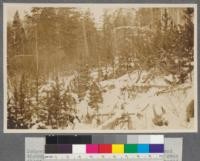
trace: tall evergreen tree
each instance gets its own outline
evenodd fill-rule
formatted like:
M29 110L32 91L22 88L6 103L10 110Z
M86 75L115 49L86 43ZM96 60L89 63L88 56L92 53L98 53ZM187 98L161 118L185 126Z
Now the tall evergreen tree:
M27 79L25 74L22 74L20 82L15 84L14 88L13 95L12 97L8 99L8 128L25 129L30 128L31 124L31 118L32 114L31 107L31 101L29 95L30 91L29 91Z
M90 87L90 91L89 96L90 99L88 104L91 108L96 110L98 114L99 107L99 104L103 102L102 93L100 88L97 84L96 82L93 82Z
M12 27L13 31L13 42L14 40L13 49L13 53L14 51L13 55L24 55L25 53L25 44L26 40L24 28L23 28L21 19L20 18L19 13L17 10L14 16Z
M88 65L84 65L86 66L81 66L81 69L79 70L78 83L78 95L79 101L83 100L86 95L87 90L88 92L90 80L89 69Z

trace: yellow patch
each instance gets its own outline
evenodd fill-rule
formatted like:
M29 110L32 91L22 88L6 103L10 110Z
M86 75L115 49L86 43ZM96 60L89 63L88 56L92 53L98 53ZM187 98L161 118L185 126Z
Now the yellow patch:
M119 154L124 153L124 144L112 144L112 153Z

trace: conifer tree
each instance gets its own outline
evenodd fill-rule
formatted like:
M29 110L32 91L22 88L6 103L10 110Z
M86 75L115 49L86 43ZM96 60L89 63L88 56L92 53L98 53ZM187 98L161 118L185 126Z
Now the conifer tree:
M68 89L65 90L62 82L59 82L58 77L56 77L55 83L52 84L50 90L46 91L46 96L45 101L43 107L43 109L41 109L42 115L41 114L42 120L46 120L46 124L50 126L52 127L50 128L62 128L67 127L70 122L73 123L73 119L75 119L75 115L76 111L75 107L76 101L74 97L73 97ZM42 110L44 109L45 111Z
M165 63L164 68L167 73L172 75L173 76L173 80L172 81L166 80L168 83L173 84L181 84L185 82L188 78L188 74L193 70L193 65L192 67L191 63L193 60L193 28L192 17L193 11L187 10L187 8L184 12L185 16L185 23L182 25L174 23L171 17L169 17L168 13L165 9L165 13L163 16L163 26L162 43L162 47L164 54Z
M84 65L86 66L82 66L79 72L78 81L78 95L79 101L83 100L86 94L86 93L89 88L89 84L90 78L89 73L89 69L88 65Z
M25 36L25 32L23 27L22 24L21 20L19 16L19 12L17 10L14 16L12 27L13 33L13 42L14 40L13 47L12 45L14 52L13 50L13 55L21 55L25 54L25 43L26 41Z
M93 82L90 87L89 99L89 103L88 104L91 108L96 110L97 118L97 122L98 124L100 120L99 119L99 114L98 116L99 112L99 104L103 102L102 93L100 88L97 84L96 82Z
M22 74L21 79L18 86L18 83L14 86L13 97L9 99L8 104L8 127L12 128L23 129L29 128L31 123L31 102L29 96L28 97L29 93L28 85L25 74Z

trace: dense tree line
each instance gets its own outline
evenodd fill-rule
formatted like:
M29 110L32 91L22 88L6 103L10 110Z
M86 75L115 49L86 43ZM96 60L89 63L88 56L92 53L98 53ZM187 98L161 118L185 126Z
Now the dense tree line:
M103 103L102 92L98 81L116 78L136 70L140 73L145 70L152 71L151 75L173 75L173 80L165 80L170 85L175 85L184 83L191 75L193 68L194 54L194 28L193 17L194 11L190 8L173 10L173 9L164 8L160 9L156 8L150 9L118 9L112 12L105 10L102 16L102 22L101 27L96 23L92 14L89 9L85 12L81 11L76 8L43 8L35 7L21 19L18 10L15 14L12 22L8 22L7 27L7 39L8 87L10 94L8 94L8 124L9 128L29 128L35 124L35 120L41 120L53 128L65 127L76 118L79 120L76 115L75 105L85 99L88 90L89 92L89 107L96 110L97 115L100 107L99 104ZM71 87L65 90L59 79L64 76L69 76L74 70L78 73L71 82ZM56 83L52 85L49 91L45 91L45 97L40 96L39 89L45 84L47 80L54 80ZM98 78L94 81L90 74L97 68ZM78 97L77 101L70 93L76 93ZM173 18L178 16L182 23ZM112 69L111 73L108 69Z

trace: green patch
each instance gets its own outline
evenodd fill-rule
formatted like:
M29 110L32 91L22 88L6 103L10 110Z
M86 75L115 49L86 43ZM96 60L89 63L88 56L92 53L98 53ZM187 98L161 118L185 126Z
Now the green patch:
M124 147L124 152L127 153L137 153L137 144L125 144Z

